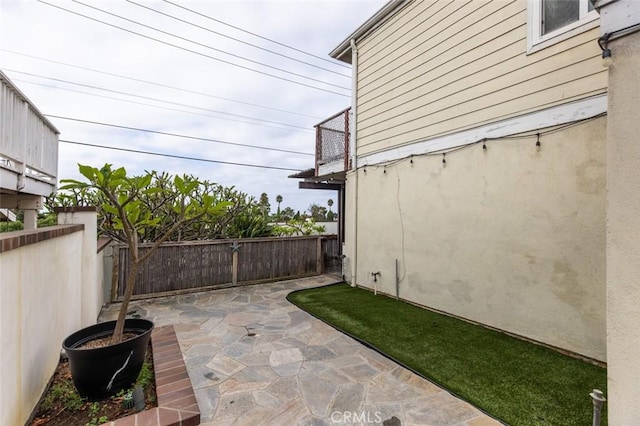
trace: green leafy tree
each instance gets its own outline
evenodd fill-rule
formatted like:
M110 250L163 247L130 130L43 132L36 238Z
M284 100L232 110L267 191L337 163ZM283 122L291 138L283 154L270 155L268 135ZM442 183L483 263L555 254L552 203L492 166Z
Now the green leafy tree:
M311 204L307 210L309 213L312 219L317 222L326 221L326 217L327 211L326 207L322 206L319 205L314 203L315 204Z
M317 225L313 219L298 218L287 221L285 225L279 225L274 228L274 233L279 236L307 235L320 234L326 231L326 227L323 225Z
M263 215L261 207L254 203L254 204L249 207L238 214L234 216L229 226L228 232L231 236L239 238L254 238L265 237L273 235L273 228L268 217Z
M280 215L280 219L286 221L293 219L296 214L296 212L290 207L286 207L281 211Z
M191 175L183 175L178 182L197 180L201 183L190 192L190 198L202 204L203 195L213 196L215 202L224 202L229 203L222 214L206 215L179 228L179 230L168 237L167 241L182 241L242 237L248 234L258 234L255 230L242 228L242 223L253 226L260 221L246 219L249 215L262 216L261 210L257 208L258 204L254 198L232 187L226 187L204 180L199 180ZM179 196L181 190L175 186L176 179L166 173L150 172L154 178L145 192L138 194L142 216L148 214L159 219L157 226L144 228L140 234L140 242L153 242L166 232L178 219L180 212L172 208ZM54 197L49 197L46 202L47 207L51 212L56 207L87 206L100 206L104 201L104 195L90 188L69 188L59 191ZM107 236L125 244L126 236L123 229L113 227L114 212L100 208L98 215L98 230L100 235ZM262 223L267 219L261 218Z
M111 235L123 237L130 250L131 263L127 277L122 303L111 342L116 343L122 341L125 320L140 265L145 261L166 241L180 230L206 216L215 217L222 215L231 203L218 200L202 182L191 176L182 177L178 176L172 177L154 172L148 172L139 176L128 176L124 167L114 168L110 164L106 164L100 169L85 165L79 165L80 172L88 182L69 180L60 181L65 185L60 189L83 194L83 199L94 199L100 202L100 207L105 213L101 226ZM162 202L162 211L154 211L144 206L144 199L149 196L158 197ZM144 237L153 238L153 245L142 252L138 247ZM164 224L164 219L159 213L170 211L174 213L173 222L169 224ZM158 178L166 182L171 181L174 192L163 190L162 185L157 185Z
M260 197L259 202L259 204L261 207L263 215L267 216L269 214L270 210L270 206L269 199L267 193L263 192Z
M11 222L7 221L2 221L4 222L0 222L0 232L7 232L18 231L23 229L23 223L18 221Z

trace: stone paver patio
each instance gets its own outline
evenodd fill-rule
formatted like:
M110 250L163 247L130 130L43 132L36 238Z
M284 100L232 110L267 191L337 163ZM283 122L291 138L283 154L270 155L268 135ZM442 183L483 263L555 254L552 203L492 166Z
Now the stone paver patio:
M285 296L292 291L332 283L336 280L328 275L310 278L219 290L132 302L132 306L143 316L154 321L157 326L174 325L200 409L202 425L329 425L333 424L438 425L483 426L501 424L470 405L339 332L288 302ZM103 319L115 318L119 305L115 304L104 310Z

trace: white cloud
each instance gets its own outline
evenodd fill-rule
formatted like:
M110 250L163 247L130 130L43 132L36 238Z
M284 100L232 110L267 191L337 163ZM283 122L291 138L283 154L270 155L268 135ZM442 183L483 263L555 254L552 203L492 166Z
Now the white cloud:
M305 87L252 72L143 38L57 9L39 1L0 1L0 47L7 50L213 95L305 114L311 117L266 109L137 82L0 51L0 65L3 70L16 70L192 106L196 108L142 99L5 71L43 113L146 129L310 153L314 152L313 125L350 105L349 98ZM175 1L179 4L220 20L328 59L328 52L384 4L385 0L341 1ZM123 165L133 174L152 169L178 173L191 173L208 180L235 187L256 197L267 191L274 207L276 194L284 197L282 205L303 211L313 202L325 204L327 199L337 197L333 192L297 189L297 180L286 178L291 172L243 167L183 160L86 147L61 143L59 151L59 178L79 178L76 163L86 163L99 166L105 162ZM224 161L266 165L296 169L312 168L314 157L232 146L131 131L51 118L61 132L60 139ZM350 88L350 79L277 56L168 18L127 2L80 0L85 3L210 46L296 73ZM343 93L349 92L267 68L146 29L66 0L49 0L54 4L208 55L289 79ZM141 4L205 27L349 76L349 69L301 54L200 17L164 2L148 2L140 0ZM298 126L304 129L280 126L203 110L213 110ZM63 88L131 101L125 102L62 90ZM136 103L152 104L170 109L140 105ZM222 118L258 123L247 124Z

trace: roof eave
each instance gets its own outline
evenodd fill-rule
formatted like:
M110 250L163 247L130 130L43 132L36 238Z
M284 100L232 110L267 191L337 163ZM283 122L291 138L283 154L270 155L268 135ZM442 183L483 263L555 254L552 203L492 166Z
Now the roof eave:
M332 51L330 52L330 56L335 59L348 63L351 63L351 40L355 40L357 41L378 26L388 18L402 6L411 0L390 0L386 4L342 42Z

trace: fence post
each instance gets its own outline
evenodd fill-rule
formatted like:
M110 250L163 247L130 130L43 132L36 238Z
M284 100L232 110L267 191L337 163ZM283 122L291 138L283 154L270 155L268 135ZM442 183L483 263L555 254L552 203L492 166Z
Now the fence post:
M316 266L317 274L320 275L323 273L323 262L322 241L322 237L318 235L317 242L317 264Z
M238 253L240 246L237 241L234 241L232 245L231 244L232 254L232 284L233 286L237 286L238 280Z

